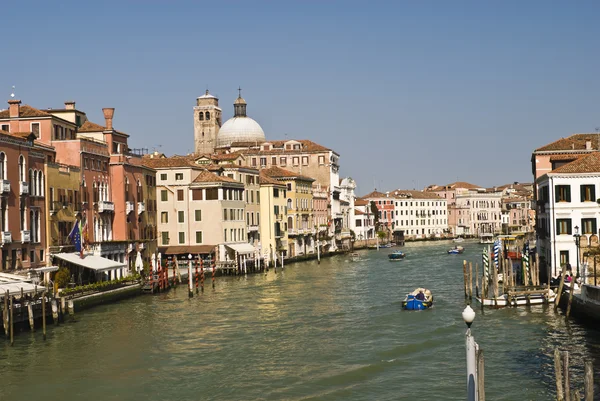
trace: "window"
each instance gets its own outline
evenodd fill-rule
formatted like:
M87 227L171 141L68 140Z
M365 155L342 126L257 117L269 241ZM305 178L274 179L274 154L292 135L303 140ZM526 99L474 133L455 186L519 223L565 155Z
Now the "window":
M40 123L31 123L31 132L37 137L35 138L39 138L40 132Z
M167 190L161 190L161 201L168 201L168 194Z
M192 192L192 200L201 200L203 199L203 195L202 191L204 191L201 189L193 189Z
M597 232L596 229L596 219L594 218L589 218L585 219L582 219L581 223L582 225L582 234L594 234Z
M167 232L161 232L161 236L162 244L164 245L168 245L169 243L169 233Z
M319 165L324 165L325 163L325 157L323 156L319 156L318 159Z
M288 158L284 157L280 157L280 165L282 166L286 166L286 161L287 161L286 159Z
M558 235L565 234L570 235L572 234L571 223L571 219L557 219L556 222L556 230Z
M178 190L177 191L177 200L179 201L183 201L184 199L184 190L180 189Z
M274 188L273 190L273 194L274 198L278 198L279 196L279 190L278 188Z
M3 131L10 132L10 128L8 124L3 124L0 129Z
M180 223L184 223L185 220L185 216L184 211L178 211L178 222Z
M252 158L251 163L252 166L255 167L257 166L257 162L256 158Z
M201 244L203 242L202 239L202 231L196 231L196 242L197 244Z
M228 220L228 216L227 209L223 209L223 220L226 221Z
M560 251L560 263L561 267L569 264L569 251Z
M581 202L592 202L596 201L595 196L595 186L593 185L581 185L580 190L581 198Z
M298 166L299 164L299 157L294 157L293 156L292 161L293 166Z
M205 112L205 117L208 122L210 119L210 112L206 111L208 112Z
M271 162L271 163L273 166L277 165L277 157L273 156L271 159L272 159Z
M261 167L263 167L267 165L267 161L266 157L261 157L260 159L260 163Z
M199 121L203 121L204 119L204 114L201 110L199 113Z
M167 174L161 174L160 177L162 181L168 180L167 179Z
M182 180L183 180L183 173L176 173L175 176L175 180L179 181Z
M276 205L274 207L274 214L277 215L279 214L279 207L280 206Z
M302 156L302 165L306 165L305 166L309 164L309 157L307 156Z
M179 244L184 244L185 242L185 232L179 232L178 234Z
M206 200L217 200L218 198L218 189L216 188L209 188L207 189L206 190Z
M195 221L201 221L202 219L202 215L201 210L195 210Z
M165 211L161 212L161 223L168 223L168 212L163 212Z
M555 201L558 202L571 202L571 200L570 185L556 185L555 188Z

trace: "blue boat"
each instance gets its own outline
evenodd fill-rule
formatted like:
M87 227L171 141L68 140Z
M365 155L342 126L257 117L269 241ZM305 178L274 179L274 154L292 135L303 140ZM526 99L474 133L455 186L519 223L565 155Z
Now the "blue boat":
M401 260L406 256L404 252L400 251L396 251L389 254L388 253L388 257L390 261L394 261Z
M464 248L460 246L457 246L452 249L448 250L448 254L462 254L464 250Z
M433 297L431 293L428 289L422 288L416 288L412 293L408 294L402 303L402 308L406 310L423 310L431 308L433 304Z

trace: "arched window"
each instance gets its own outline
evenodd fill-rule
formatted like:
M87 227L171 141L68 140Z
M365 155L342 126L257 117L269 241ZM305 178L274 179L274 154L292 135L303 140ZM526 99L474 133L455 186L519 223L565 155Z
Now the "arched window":
M288 229L293 229L293 219L290 215L288 218Z
M31 195L34 196L35 196L35 177L34 172L31 168L29 171L29 178L31 189Z
M20 155L19 158L19 181L24 182L26 181L26 171L25 160L23 155Z
M38 172L39 176L38 181L39 189L38 196L43 196L45 195L44 186L44 179L43 172L41 171Z
M5 180L6 178L7 169L6 168L6 156L4 152L0 152L0 179Z
M288 210L292 209L292 206L293 204L291 199L288 199L287 202L287 206Z
M210 112L207 111L205 114L206 114L206 119L207 121L210 120Z
M199 121L203 121L204 119L204 114L201 110L199 113Z

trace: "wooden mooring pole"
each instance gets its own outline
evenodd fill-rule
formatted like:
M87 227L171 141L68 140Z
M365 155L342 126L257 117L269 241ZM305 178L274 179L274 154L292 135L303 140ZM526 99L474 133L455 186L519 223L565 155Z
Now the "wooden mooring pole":
M594 401L594 395L593 372L593 365L591 361L586 361L584 365L585 374L584 379L584 401Z
M463 260L463 274L464 288L464 292L465 300L468 296L467 283L467 261L465 260Z
M43 335L43 339L46 340L46 294L47 294L45 290L42 295L42 325Z
M565 279L566 271L566 266L565 264L562 268L561 279L559 285L557 296L556 295L555 301L554 310L557 311L562 293L563 288Z
M5 335L8 340L9 336L9 314L10 316L9 309L9 290L6 290L6 292L4 298L4 304L3 317L4 329Z
M556 348L554 352L555 379L556 388L557 396L557 401L564 401L563 382L562 374L561 359L560 351Z
M477 350L477 379L478 383L477 387L478 393L478 401L485 401L484 377L484 358L483 351L480 347Z
M472 262L469 262L468 280L469 290L469 299L472 300L473 291L473 287L472 272L473 271L472 266Z
M11 296L10 299L10 345L13 346L14 342L14 318L13 305L13 301L14 297Z

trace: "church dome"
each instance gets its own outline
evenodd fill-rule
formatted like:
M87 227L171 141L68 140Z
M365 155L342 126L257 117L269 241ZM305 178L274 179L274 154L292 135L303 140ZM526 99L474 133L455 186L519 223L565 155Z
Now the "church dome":
M243 116L241 117L234 117L226 121L219 130L217 137L217 147L222 147L229 146L235 142L250 142L259 144L265 142L265 136L264 132L258 123L250 117Z

